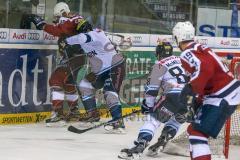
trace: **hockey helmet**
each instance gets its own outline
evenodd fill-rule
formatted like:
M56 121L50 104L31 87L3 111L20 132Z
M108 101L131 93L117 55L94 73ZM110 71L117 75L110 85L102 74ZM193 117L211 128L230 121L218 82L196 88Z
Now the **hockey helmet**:
M192 24L191 22L187 21L185 22L178 22L174 27L172 31L173 37L173 38L176 42L178 46L180 42L189 41L190 41L194 40L195 34L195 29Z
M83 19L81 19L81 21L80 19L76 29L78 32L79 33L85 33L89 31L92 31L93 30L92 26L87 20Z
M168 42L159 42L159 43L156 48L156 56L158 60L163 59L161 58L165 58L171 56L172 56L173 49L172 45Z
M62 2L60 2L56 4L54 8L54 17L60 17L64 16L62 15L64 12L68 14L70 11L69 7L66 3Z

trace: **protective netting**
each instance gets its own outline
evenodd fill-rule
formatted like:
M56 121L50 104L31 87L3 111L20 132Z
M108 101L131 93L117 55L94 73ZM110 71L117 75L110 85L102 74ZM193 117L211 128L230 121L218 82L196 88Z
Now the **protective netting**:
M224 128L223 128L220 133L217 139L210 138L209 140L209 144L213 155L220 157L223 157L223 154L224 140L225 142L224 137L225 137L224 134ZM174 138L171 142L176 144L182 148L180 149L184 149L185 152L189 153L189 147L188 136L186 131L184 131L184 132Z
M240 145L240 106L238 106L238 108L231 117L230 134L230 145ZM223 156L223 152L225 145L225 131L226 127L223 127L217 139L213 139L211 138L209 139L209 143L212 153L216 157L222 158L224 155ZM185 131L176 136L171 142L178 145L179 146L187 152L189 147L188 138L187 132ZM233 64L232 65L232 71L237 79L240 79L240 58L236 60L235 60ZM186 126L189 126L186 124L184 125L185 130L186 130Z
M235 111L235 112L231 117L230 135L230 144L236 145L240 145L240 107L239 105L237 111ZM240 58L236 58L233 60L232 67L231 69L234 74L235 78L239 79L240 81Z
M231 116L231 120L230 135L230 144L233 145L240 145L240 108Z

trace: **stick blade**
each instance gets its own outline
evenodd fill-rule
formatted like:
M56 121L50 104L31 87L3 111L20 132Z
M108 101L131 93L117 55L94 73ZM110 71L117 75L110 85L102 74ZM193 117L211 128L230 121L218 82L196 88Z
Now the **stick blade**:
M68 131L79 134L83 133L87 131L86 129L82 130L79 129L71 125L68 127Z

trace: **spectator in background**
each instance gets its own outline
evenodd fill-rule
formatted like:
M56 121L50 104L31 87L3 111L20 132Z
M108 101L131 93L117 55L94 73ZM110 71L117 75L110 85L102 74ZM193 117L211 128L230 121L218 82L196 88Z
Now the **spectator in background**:
M91 5L90 12L91 15L86 18L86 19L93 27L94 28L99 28L105 30L106 30L105 25L105 16L101 14L97 14L101 11L96 5Z

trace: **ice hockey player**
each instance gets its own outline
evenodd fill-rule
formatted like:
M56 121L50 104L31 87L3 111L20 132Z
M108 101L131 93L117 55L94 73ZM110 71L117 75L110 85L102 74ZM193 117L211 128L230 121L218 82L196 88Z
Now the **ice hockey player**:
M69 46L79 44L88 56L89 64L90 62L91 73L82 80L81 80L79 85L82 96L82 100L85 107L92 106L96 107L96 101L94 92L99 89L103 88L104 97L111 114L113 123L104 127L108 132L119 133L124 133L124 128L125 128L122 118L121 120L122 114L121 105L119 97L119 92L123 79L125 75L125 68L124 63L125 61L122 55L115 50L115 48L109 39L102 30L97 29L93 29L90 23L85 20L80 21L77 29L80 34L71 37L66 39L66 49L67 51Z
M59 47L60 59L59 63L55 69L52 73L49 80L49 84L51 88L52 108L53 109L52 116L45 122L50 126L57 122L65 123L65 120L86 120L81 118L77 107L78 103L78 95L75 84L77 77L78 72L81 67L85 64L85 57L81 55L83 55L83 50L78 46L72 47L72 51L66 55L60 45ZM71 13L69 8L67 4L63 2L58 2L54 8L54 12L55 22L59 22L56 24L48 24L40 17L36 15L32 15L29 17L34 24L35 24L37 29L42 30L48 33L59 37L59 39L65 38L77 34L77 26L79 22L83 17ZM63 105L65 99L68 104L69 108L69 113L66 115L63 114ZM99 115L94 112L94 114L99 120ZM91 113L96 109L92 108ZM71 74L71 70L73 71Z
M195 29L191 23L187 21L188 22L178 22L173 29L173 36L178 46L182 52L180 56L184 68L190 75L190 80L184 88L181 93L182 102L186 100L191 96L198 95L198 97L203 97L201 101L203 102L199 101L199 106L196 112L194 117L194 121L190 124L187 130L189 135L190 149L191 160L211 160L211 152L208 143L208 137L217 138L217 137L225 122L231 115L235 110L237 105L240 104L240 81L236 80L232 76L228 74L228 68L222 63L220 59L211 49L204 45L199 44L194 42Z
M147 83L145 89L145 98L142 103L142 112L149 112L148 119L145 123L141 128L137 139L134 143L133 147L129 149L122 149L118 157L121 159L135 159L139 158L152 139L157 128L159 128L161 123L165 123L164 127L160 136L157 143L149 147L149 152L152 152L151 155L156 155L159 151L159 150L164 148L168 141L173 138L176 134L181 124L185 122L186 120L185 114L187 113L187 108L185 104L179 103L178 98L180 95L182 89L187 82L189 77L186 76L179 57L171 55L173 48L170 43L166 42L160 42L156 49L157 63L153 65L152 70L148 78ZM162 90L161 97L158 102L156 99L160 89Z

